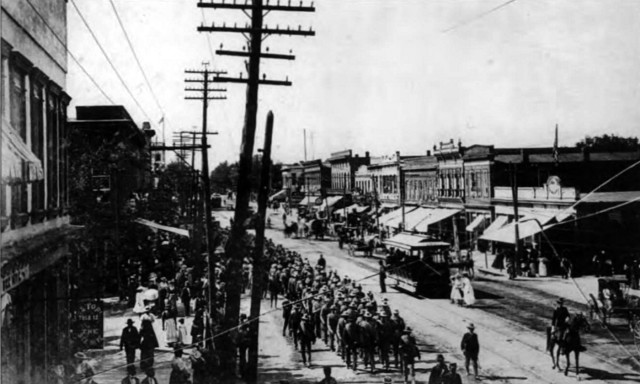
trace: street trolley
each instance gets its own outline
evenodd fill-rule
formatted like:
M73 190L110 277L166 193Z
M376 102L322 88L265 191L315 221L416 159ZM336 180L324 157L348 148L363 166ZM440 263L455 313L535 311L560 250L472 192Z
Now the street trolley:
M630 288L624 276L613 276L598 279L598 293L589 295L590 316L593 320L594 315L599 315L605 325L614 317L626 318L629 329L633 337L636 348L640 355L640 297L635 295L630 294Z
M432 297L447 297L450 287L450 274L449 257L451 245L445 242L433 240L426 236L405 233L401 233L383 241L389 251L387 258L387 277L394 281L394 285L407 291Z

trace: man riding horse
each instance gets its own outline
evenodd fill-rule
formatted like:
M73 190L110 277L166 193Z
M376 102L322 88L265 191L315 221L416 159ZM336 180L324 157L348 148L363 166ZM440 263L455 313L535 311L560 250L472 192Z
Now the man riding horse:
M553 368L559 368L559 361L560 350L558 349L554 357L554 345L558 345L559 342L564 339L564 337L567 327L567 322L570 316L568 309L564 305L564 299L560 297L557 301L557 306L553 313L551 321L551 327L548 333L548 349L552 358L553 364Z

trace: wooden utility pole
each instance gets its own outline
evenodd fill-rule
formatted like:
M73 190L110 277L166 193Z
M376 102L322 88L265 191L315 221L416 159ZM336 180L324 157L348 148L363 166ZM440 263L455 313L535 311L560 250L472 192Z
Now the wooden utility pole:
M263 19L267 13L276 11L291 12L315 12L314 4L306 5L292 6L290 2L286 5L264 3L263 0L253 0L249 3L226 2L221 0L206 2L201 1L196 5L201 8L236 10L243 11L252 21L243 26L212 23L209 27L202 25L196 29L200 32L242 33L248 41L248 49L247 78L241 76L237 78L216 76L213 81L220 82L243 83L247 84L244 122L238 172L237 197L233 223L225 252L228 259L227 272L228 277L224 327L228 329L238 325L240 308L242 262L246 254L244 223L248 217L248 209L251 191L251 173L258 105L258 90L260 84L291 86L290 80L267 80L265 74L260 79L260 58L279 59L294 59L288 55L268 55L262 51L263 40L270 35L314 36L315 32L311 30L302 30L301 26L297 29L263 26ZM224 367L230 373L235 367L235 341L230 337L226 336L222 339ZM245 56L243 51L223 51L218 54Z
M207 63L203 63L205 68L202 70L186 70L185 73L202 75L202 79L185 79L189 83L197 83L202 85L202 88L184 88L188 92L201 92L201 95L193 97L185 97L186 99L197 100L202 100L203 104L202 115L202 129L201 136L202 158L202 179L203 183L202 194L202 200L204 211L208 267L208 277L209 315L215 318L215 270L213 267L213 260L215 249L213 226L210 203L211 196L208 160L207 127L207 113L209 100L225 100L226 96L210 96L209 92L225 92L227 89L209 89L210 75L217 75L227 73L224 71L210 71L206 68Z
M251 342L249 348L248 370L246 378L249 383L256 383L257 379L258 354L259 317L263 290L267 288L264 285L264 276L266 272L264 258L264 238L267 202L270 191L271 149L274 116L271 111L267 114L267 119L263 152L259 194L258 197L258 215L256 223L256 229L255 248L253 258L253 269L250 314L249 318L251 334Z
M518 210L519 206L518 201L518 192L517 169L517 164L512 162L511 171L511 179L512 195L514 210L514 215L515 223L514 227L515 231L515 250L514 254L512 270L510 278L515 278L518 274L520 267L519 268L520 252L520 247L519 224L519 214Z

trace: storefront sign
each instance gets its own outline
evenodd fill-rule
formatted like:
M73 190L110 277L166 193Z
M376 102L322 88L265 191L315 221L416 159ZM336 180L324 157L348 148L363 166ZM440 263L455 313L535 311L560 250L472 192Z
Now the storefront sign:
M103 324L104 320L103 305L101 301L93 299L79 301L73 311L71 319L73 336L76 348L81 349L103 349Z

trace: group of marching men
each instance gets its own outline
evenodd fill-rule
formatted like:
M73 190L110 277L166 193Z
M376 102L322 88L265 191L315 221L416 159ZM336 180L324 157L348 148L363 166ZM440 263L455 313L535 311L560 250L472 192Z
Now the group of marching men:
M350 369L357 370L359 358L371 372L375 372L375 365L377 360L387 371L391 363L389 358L392 353L396 369L401 366L406 381L409 374L414 377L414 362L421 356L414 337L397 310L392 311L385 297L379 306L371 292L364 293L361 286L347 276L340 277L335 270L327 272L326 261L321 255L316 265L312 267L307 259L295 252L276 246L271 248L271 269L269 273L268 289L271 295L271 305L277 305L278 294L284 295L285 299L282 304L284 321L283 336L288 335L292 338L296 349L301 351L303 364L311 366L311 345L321 338L328 347L339 354Z

